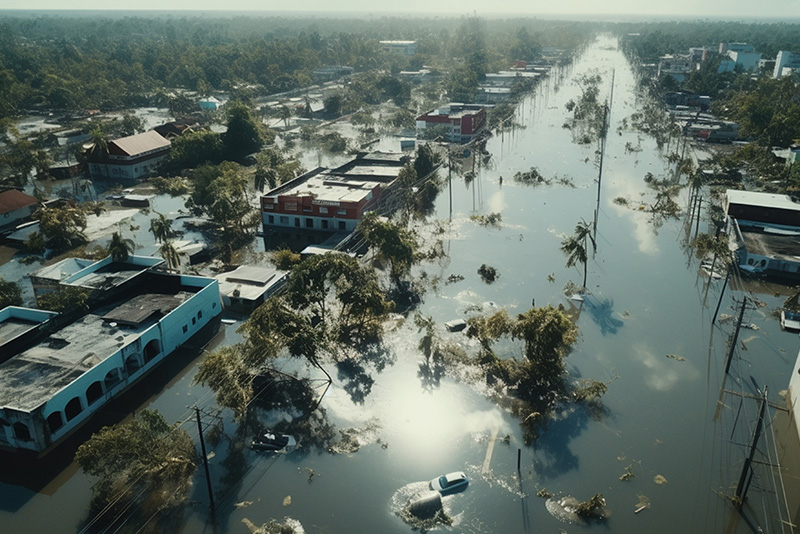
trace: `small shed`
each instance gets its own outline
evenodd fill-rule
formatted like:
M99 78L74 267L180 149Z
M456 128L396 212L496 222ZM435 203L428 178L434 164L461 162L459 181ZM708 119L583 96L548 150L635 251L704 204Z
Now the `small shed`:
M38 200L34 197L18 190L12 189L0 193L0 227L10 227L30 217L36 209L38 205Z

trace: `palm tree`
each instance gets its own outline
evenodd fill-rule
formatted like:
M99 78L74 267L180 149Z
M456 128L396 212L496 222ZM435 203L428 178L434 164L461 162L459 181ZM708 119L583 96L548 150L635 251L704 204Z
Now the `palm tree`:
M596 251L596 242L592 233L592 226L582 218L576 226L574 235L565 237L560 247L563 253L567 255L567 261L566 266L569 268L581 263L583 266L583 288L585 289L587 281L588 246L588 242L591 242L593 252Z
M171 241L167 240L160 245L159 252L163 259L166 261L168 270L178 270L181 263L181 256L186 255L183 253L178 251L174 246Z
M133 240L128 238L123 238L119 232L114 232L112 235L111 240L108 246L108 252L114 262L125 262L135 249L135 244Z
M158 213L158 217L150 220L150 230L158 243L164 243L176 235L171 228L172 220L166 218L165 214Z
M292 116L292 112L290 108L282 104L278 111L279 118L284 121L285 128L288 129L289 124L289 120Z
M98 126L92 130L90 134L91 144L88 154L89 159L95 161L99 161L101 162L105 160L108 154L108 139L105 132Z
M277 174L274 168L270 166L265 166L260 160L254 174L254 186L259 192L263 192L266 186L269 186L270 190L276 187L277 183Z

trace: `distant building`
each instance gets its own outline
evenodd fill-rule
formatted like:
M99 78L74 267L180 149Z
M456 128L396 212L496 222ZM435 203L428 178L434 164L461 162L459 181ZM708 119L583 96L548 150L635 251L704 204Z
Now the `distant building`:
M312 73L312 80L316 83L320 83L335 80L353 73L353 67L340 65L328 65L315 69Z
M726 213L729 219L729 232L731 248L735 252L739 269L751 273L759 273L794 278L800 276L800 203L796 202L786 195L732 190L727 190L726 195Z
M192 118L183 118L160 125L152 129L166 139L172 139L180 136L187 132L200 130L202 127L198 121Z
M378 206L382 194L393 185L406 160L402 154L370 153L350 161L335 169L317 168L266 193L261 199L263 222L265 232L271 229L304 229L328 232L352 232L364 214Z
M76 311L59 315L38 310L11 307L0 310L0 448L19 451L47 452L74 431L111 400L142 379L177 348L210 328L215 329L221 310L218 283L213 279L195 276L167 274L137 264L111 262L108 258L83 268L62 280L61 284L95 288L96 292L87 312Z
M28 219L37 209L39 202L36 198L21 191L13 189L0 192L0 228L10 227Z
M666 55L659 58L657 77L670 76L678 82L682 82L686 80L691 72L695 69L695 65L690 55Z
M379 42L381 50L392 53L404 56L413 56L416 52L416 41L402 40L385 40Z
M90 176L98 178L104 178L126 182L132 182L155 171L163 160L168 156L170 149L170 142L155 131L150 131L143 133L114 140L108 143L108 154L100 160L100 156L94 156L88 161Z
M219 284L223 307L227 310L247 314L251 313L267 299L282 287L286 281L287 271L283 271L273 268L265 268L249 266L241 266L232 271L219 274L215 278Z
M796 70L800 70L800 54L789 52L791 51L780 51L777 56L775 61L775 65L773 73L773 78L780 78L791 73Z
M212 96L211 96L198 100L198 105L201 110L206 110L213 111L218 109L221 104L221 101Z
M418 136L433 128L441 128L441 133L444 139L452 143L467 143L480 134L486 122L486 113L483 106L475 104L451 103L443 107L429 111L416 119L416 127Z

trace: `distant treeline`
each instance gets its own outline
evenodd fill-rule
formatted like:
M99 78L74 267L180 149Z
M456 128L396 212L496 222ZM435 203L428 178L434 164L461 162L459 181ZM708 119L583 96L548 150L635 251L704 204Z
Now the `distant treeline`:
M689 48L707 46L714 50L722 43L740 42L753 45L764 59L774 59L779 51L786 49L800 54L800 23L773 23L717 22L701 21L693 22L681 21L679 22L633 23L622 23L614 25L613 30L620 35L639 34L633 39L626 39L627 44L634 48L638 56L644 61L652 61L665 54L687 53Z
M463 65L477 69L505 69L515 59L537 59L543 45L573 51L586 44L595 30L590 23L547 21L532 19L487 20L468 17L447 19L378 18L374 19L264 18L239 16L225 18L187 17L176 14L150 17L56 16L0 16L0 119L30 109L115 109L152 103L165 88L181 88L206 93L216 90L230 91L246 86L257 94L273 94L312 84L312 70L327 65L348 65L359 71L382 69L394 73L427 65L444 70ZM380 51L379 40L417 40L417 55L406 57Z

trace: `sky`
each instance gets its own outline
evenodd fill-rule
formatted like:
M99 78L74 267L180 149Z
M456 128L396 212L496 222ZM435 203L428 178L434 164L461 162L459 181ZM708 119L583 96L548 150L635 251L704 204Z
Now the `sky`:
M275 11L342 12L356 12L380 14L396 12L413 13L470 14L487 15L505 13L509 14L546 15L567 14L572 16L595 14L612 16L629 14L649 16L690 18L701 17L735 19L765 18L774 19L800 19L800 0L671 0L663 1L623 0L427 0L378 1L352 0L244 0L137 0L124 5L124 10L251 11ZM0 0L0 9L49 10L106 10L110 4L107 0Z

